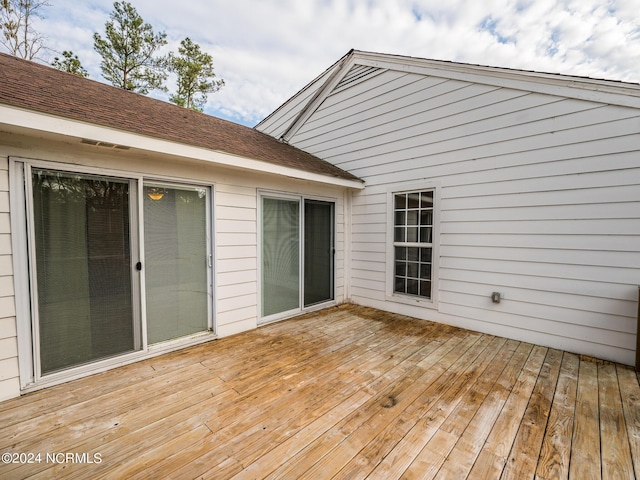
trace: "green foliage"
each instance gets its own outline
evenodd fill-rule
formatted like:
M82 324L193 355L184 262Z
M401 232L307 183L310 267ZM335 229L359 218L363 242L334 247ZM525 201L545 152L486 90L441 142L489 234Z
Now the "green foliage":
M182 41L177 54L170 53L168 57L168 69L177 75L177 93L170 95L170 101L177 105L198 111L202 111L207 99L207 94L218 91L224 84L224 79L216 80L214 70L212 56L201 50L200 46L187 37Z
M166 59L157 55L158 50L167 43L165 32L155 34L151 25L145 22L130 3L116 1L109 20L105 25L105 38L101 37L98 33L94 33L94 48L102 57L101 68L103 77L115 86L128 90L144 94L154 89L164 89L164 82L167 76L166 69Z
M16 56L26 59L31 60L35 59L40 51L45 48L44 37L33 29L32 23L33 17L43 18L41 11L43 7L50 6L48 0L0 0L0 44L4 46L10 54Z
M88 77L88 72L82 65L77 55L74 55L72 51L63 51L62 54L64 58L63 60L56 56L51 64L55 68L59 70L67 72L72 73L81 77Z

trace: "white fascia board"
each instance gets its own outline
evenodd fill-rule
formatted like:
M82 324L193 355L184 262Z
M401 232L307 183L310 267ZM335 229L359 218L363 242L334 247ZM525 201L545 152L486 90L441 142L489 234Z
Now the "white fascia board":
M303 108L297 118L294 119L289 127L282 135L282 139L287 142L289 141L315 112L331 92L338 84L355 63L353 53L342 58L339 63L335 65L335 69L318 89L307 105Z
M553 95L635 108L640 108L640 85L619 83L614 81L594 79L586 77L576 77L560 74L545 73L517 70L416 58L395 56L356 51L352 57L355 64L432 76L447 78L463 81L486 84Z
M272 117L276 115L286 106L295 102L300 97L316 85L321 89L324 84L321 80L325 77L330 78L334 70L339 68L339 61L321 74L288 99L257 124L254 128L261 132L265 130L261 127L269 121ZM312 93L311 97L313 97Z
M212 163L219 165L250 170L262 173L269 173L293 178L344 187L360 189L364 188L364 183L360 181L337 178L248 158L223 152L146 136L102 126L31 111L6 105L0 105L0 125L4 124L43 132L77 138L109 143L154 153L159 153Z

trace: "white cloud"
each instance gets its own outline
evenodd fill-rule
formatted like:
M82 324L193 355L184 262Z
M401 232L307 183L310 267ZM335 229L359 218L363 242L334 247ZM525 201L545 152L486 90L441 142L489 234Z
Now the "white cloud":
M220 92L210 95L206 111L249 124L256 123L345 54L351 48L404 55L640 82L640 0L465 0L259 0L183 0L179 2L164 0L132 0L133 4L146 22L167 33L170 48L176 49L181 39L188 36L213 55L217 74L227 84ZM74 50L94 79L100 79L99 57L93 50L93 31L102 33L113 4L107 0L89 0L84 2L52 0L52 5L44 12L47 18L37 26L48 37L50 46L58 51Z

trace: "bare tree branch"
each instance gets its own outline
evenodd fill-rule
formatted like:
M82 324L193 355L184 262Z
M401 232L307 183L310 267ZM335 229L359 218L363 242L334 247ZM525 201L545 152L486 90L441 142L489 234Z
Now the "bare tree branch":
M0 7L0 45L4 46L11 55L17 56L25 59L32 60L36 59L41 50L46 49L45 44L45 37L33 29L32 23L34 18L43 18L42 9L50 5L49 0L1 0Z

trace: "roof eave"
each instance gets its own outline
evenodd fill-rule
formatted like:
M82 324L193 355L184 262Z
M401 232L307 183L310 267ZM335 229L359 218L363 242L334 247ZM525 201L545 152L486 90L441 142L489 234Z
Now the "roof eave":
M330 68L334 70L307 103L292 120L282 136L285 141L291 140L302 126L313 114L349 70L356 64L417 74L492 85L499 87L530 91L545 94L634 108L640 108L640 84L593 78L480 65L363 51L352 49ZM275 113L292 100L295 96L279 108Z
M640 84L555 73L550 73L491 66L470 64L448 61L369 52L356 50L352 52L353 63L422 74L473 81L518 89L530 89L538 92L566 96L572 98L589 100L629 107L640 108Z
M296 179L355 189L364 189L364 182L358 179L354 180L316 173L281 165L277 165L261 160L249 158L229 153L143 135L126 131L29 110L0 103L0 124L76 139L83 141L101 142L153 153L159 153L233 168L284 176Z

